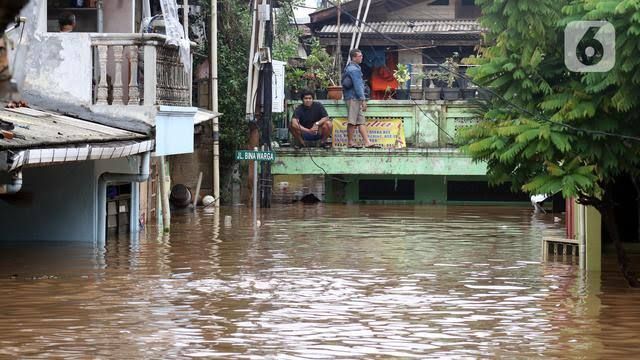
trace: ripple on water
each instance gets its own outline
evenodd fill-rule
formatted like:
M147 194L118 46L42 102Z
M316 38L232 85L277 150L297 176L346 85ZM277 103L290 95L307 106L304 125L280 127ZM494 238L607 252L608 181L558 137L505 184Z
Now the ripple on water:
M529 209L499 207L339 206L284 206L261 213L263 226L256 232L250 225L251 214L243 208L223 208L220 212L175 213L171 236L156 236L152 227L138 239L112 239L103 250L77 244L5 245L0 253L0 339L0 357L63 358L109 357L114 358L224 358L330 359L337 358L455 358L604 357L629 355L640 347L636 334L640 329L640 295L620 286L603 287L599 278L579 275L575 262L540 263L540 233L562 234L563 229L548 214L532 215ZM231 225L221 226L225 215L233 218Z

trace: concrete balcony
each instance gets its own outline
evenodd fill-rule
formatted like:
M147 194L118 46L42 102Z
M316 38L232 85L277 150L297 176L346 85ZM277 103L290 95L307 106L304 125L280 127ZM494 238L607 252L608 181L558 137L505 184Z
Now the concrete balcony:
M157 34L56 33L41 33L31 41L27 58L23 94L31 103L104 124L131 131L152 134L161 105L164 113L176 107L181 113L192 112L189 120L194 121L195 108L191 108L191 74L186 72L180 60L178 48L165 43L167 37Z
M486 164L476 163L457 149L456 138L460 129L477 123L477 115L474 108L467 101L389 100L374 100L368 102L367 119L370 123L390 120L402 123L405 146L379 149L346 149L343 142L344 135L336 132L336 122L345 121L347 112L343 101L321 100L334 124L334 147L330 150L319 148L312 148L296 150L290 147L281 147L277 149L277 158L271 171L275 174L308 174L375 175L404 175L481 176L486 174ZM291 111L298 104L293 104Z
M165 35L151 34L90 34L93 58L92 67L94 78L92 85L93 104L119 106L156 105L191 106L191 74L186 72L184 67L180 61L179 51L177 47L165 44L166 39ZM94 77L98 75L96 82Z
M343 101L323 100L324 105L334 124L333 148L329 149L314 147L300 149L284 146L278 147L271 171L276 176L274 188L295 189L288 186L302 181L303 177L322 176L323 180L320 190L310 190L323 201L337 203L449 204L462 203L481 203L494 204L501 201L520 201L505 188L494 189L487 185L486 163L476 162L458 149L457 139L460 129L476 124L480 115L472 104L465 100L450 101L440 100L376 100L368 101L367 119L370 129L379 129L376 134L384 145L383 149L353 149L344 147L344 128L341 123L345 122L347 111ZM398 134L402 132L405 141L388 141L389 135L380 124L392 123ZM303 194L309 190L303 187L296 190ZM290 115L297 104L291 104ZM279 190L284 199L286 194ZM336 128L342 129L336 134ZM282 135L282 129L277 132Z

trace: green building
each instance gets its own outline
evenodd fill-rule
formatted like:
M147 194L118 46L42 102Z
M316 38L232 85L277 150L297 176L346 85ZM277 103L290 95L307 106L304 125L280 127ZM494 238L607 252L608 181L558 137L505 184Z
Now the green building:
M346 117L346 107L343 101L321 100L334 124L333 148L329 150L318 147L310 147L297 150L292 147L280 147L276 149L277 156L272 168L276 183L286 175L316 175L324 178L325 201L337 203L382 203L386 202L416 204L468 203L491 203L507 201L529 201L526 196L509 192L507 187L492 188L486 184L486 164L473 162L471 158L460 152L455 143L456 135L461 128L473 125L477 116L469 102L465 100L448 101L440 100L373 100L368 102L367 118L372 141L389 143L383 149L353 149L344 147L344 132L340 133L340 124ZM403 137L404 145L379 139L384 133L376 133L376 128L384 128L385 125L395 129L386 132L386 137L399 135L398 140ZM398 130L396 124L402 124Z

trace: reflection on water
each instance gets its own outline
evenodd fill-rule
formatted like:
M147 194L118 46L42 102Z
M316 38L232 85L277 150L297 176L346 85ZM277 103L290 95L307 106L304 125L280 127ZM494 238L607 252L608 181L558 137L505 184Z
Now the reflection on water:
M209 210L174 215L171 236L157 236L153 227L136 239L111 240L103 250L80 244L3 244L0 249L0 358L183 358L187 357L308 359L351 358L480 358L581 357L594 358L634 354L640 347L640 294L627 290L615 271L605 272L603 286L599 276L580 275L577 262L569 258L547 263L540 263L540 238L543 233L563 234L563 224L554 223L552 215L532 215L530 209L477 207L303 206L277 207L261 215L262 225L256 232L250 224L251 214L243 208L223 208L219 214ZM223 220L231 215L231 225Z

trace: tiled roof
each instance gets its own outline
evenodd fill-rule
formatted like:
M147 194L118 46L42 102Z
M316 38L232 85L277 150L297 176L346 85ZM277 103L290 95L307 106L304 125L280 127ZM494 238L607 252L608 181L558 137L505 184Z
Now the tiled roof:
M476 20L439 20L435 21L394 21L376 22L364 24L362 32L365 34L375 34L379 32L385 34L404 34L408 35L415 34L479 34L483 31L480 25ZM318 34L332 34L337 33L337 25L324 25L318 32ZM355 28L354 24L348 23L340 25L340 33L353 33Z

